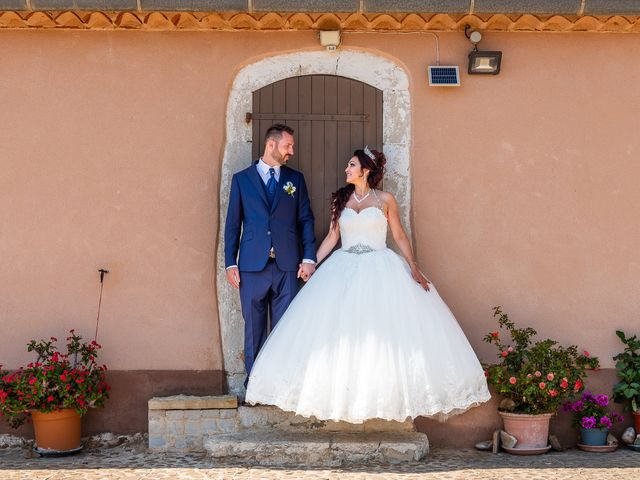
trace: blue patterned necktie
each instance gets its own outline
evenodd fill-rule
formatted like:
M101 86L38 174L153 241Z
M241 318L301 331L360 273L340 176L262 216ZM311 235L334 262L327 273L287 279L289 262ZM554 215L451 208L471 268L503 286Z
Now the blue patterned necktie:
M276 191L276 186L277 182L275 178L275 169L270 167L269 171L270 177L267 182L266 187L269 203L272 204L274 200Z

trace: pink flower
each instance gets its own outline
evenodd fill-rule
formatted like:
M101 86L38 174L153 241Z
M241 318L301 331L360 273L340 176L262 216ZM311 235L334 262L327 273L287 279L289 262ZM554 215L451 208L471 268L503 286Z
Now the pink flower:
M549 390L549 392L550 396L555 397L559 394L558 393L556 390L552 389L553 390Z
M542 389L544 389L546 387L546 383L544 382L540 382L539 384L539 388Z
M501 357L506 357L508 356L508 352L506 351L502 351L501 355L503 356Z
M510 377L509 382L514 385L517 383L517 379L514 377Z
M542 375L540 371L537 371L533 374L537 377L541 377L541 375Z
M567 388L568 386L568 380L566 377L562 379L561 384L560 383L561 388Z
M589 352L585 350L583 353L584 356L586 357L590 357L590 353Z
M527 378L532 378L532 374L527 374Z
M507 349L507 351L510 353L514 351L512 350L514 350L512 346L509 346Z
M547 373L547 380L552 381L554 379L554 375L553 373L549 373L548 375Z
M499 336L499 332L497 331L493 331L495 332L491 332L491 336L494 338L497 338Z

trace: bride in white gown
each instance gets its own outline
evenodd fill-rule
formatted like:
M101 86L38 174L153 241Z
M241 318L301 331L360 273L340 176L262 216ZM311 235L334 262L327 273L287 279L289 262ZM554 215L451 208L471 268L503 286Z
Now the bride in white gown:
M414 259L410 244L399 219L397 203L390 193L375 190L383 175L386 160L383 154L366 148L355 152L346 169L346 185L334 194L332 223L328 234L318 249L318 263L323 261L341 238L341 246L322 264L293 301L268 338L257 358L250 375L245 401L250 404L267 404L308 417L357 423L373 418L401 421L419 416L432 416L441 419L459 413L490 399L483 369L456 320L431 283L421 274ZM404 259L385 246L388 227Z

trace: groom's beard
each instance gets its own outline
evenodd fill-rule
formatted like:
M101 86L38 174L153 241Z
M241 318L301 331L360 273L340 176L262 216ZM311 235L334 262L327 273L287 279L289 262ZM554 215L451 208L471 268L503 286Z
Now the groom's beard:
M279 151L275 150L274 151L271 156L272 156L272 159L281 165L285 165L288 161L290 157L288 154L282 155Z

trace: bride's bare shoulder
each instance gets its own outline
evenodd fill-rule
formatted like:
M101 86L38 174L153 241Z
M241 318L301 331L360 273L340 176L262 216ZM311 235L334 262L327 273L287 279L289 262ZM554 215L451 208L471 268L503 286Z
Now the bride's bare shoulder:
M379 191L378 189L377 194L380 200L386 204L395 204L396 200L392 193L380 190Z

